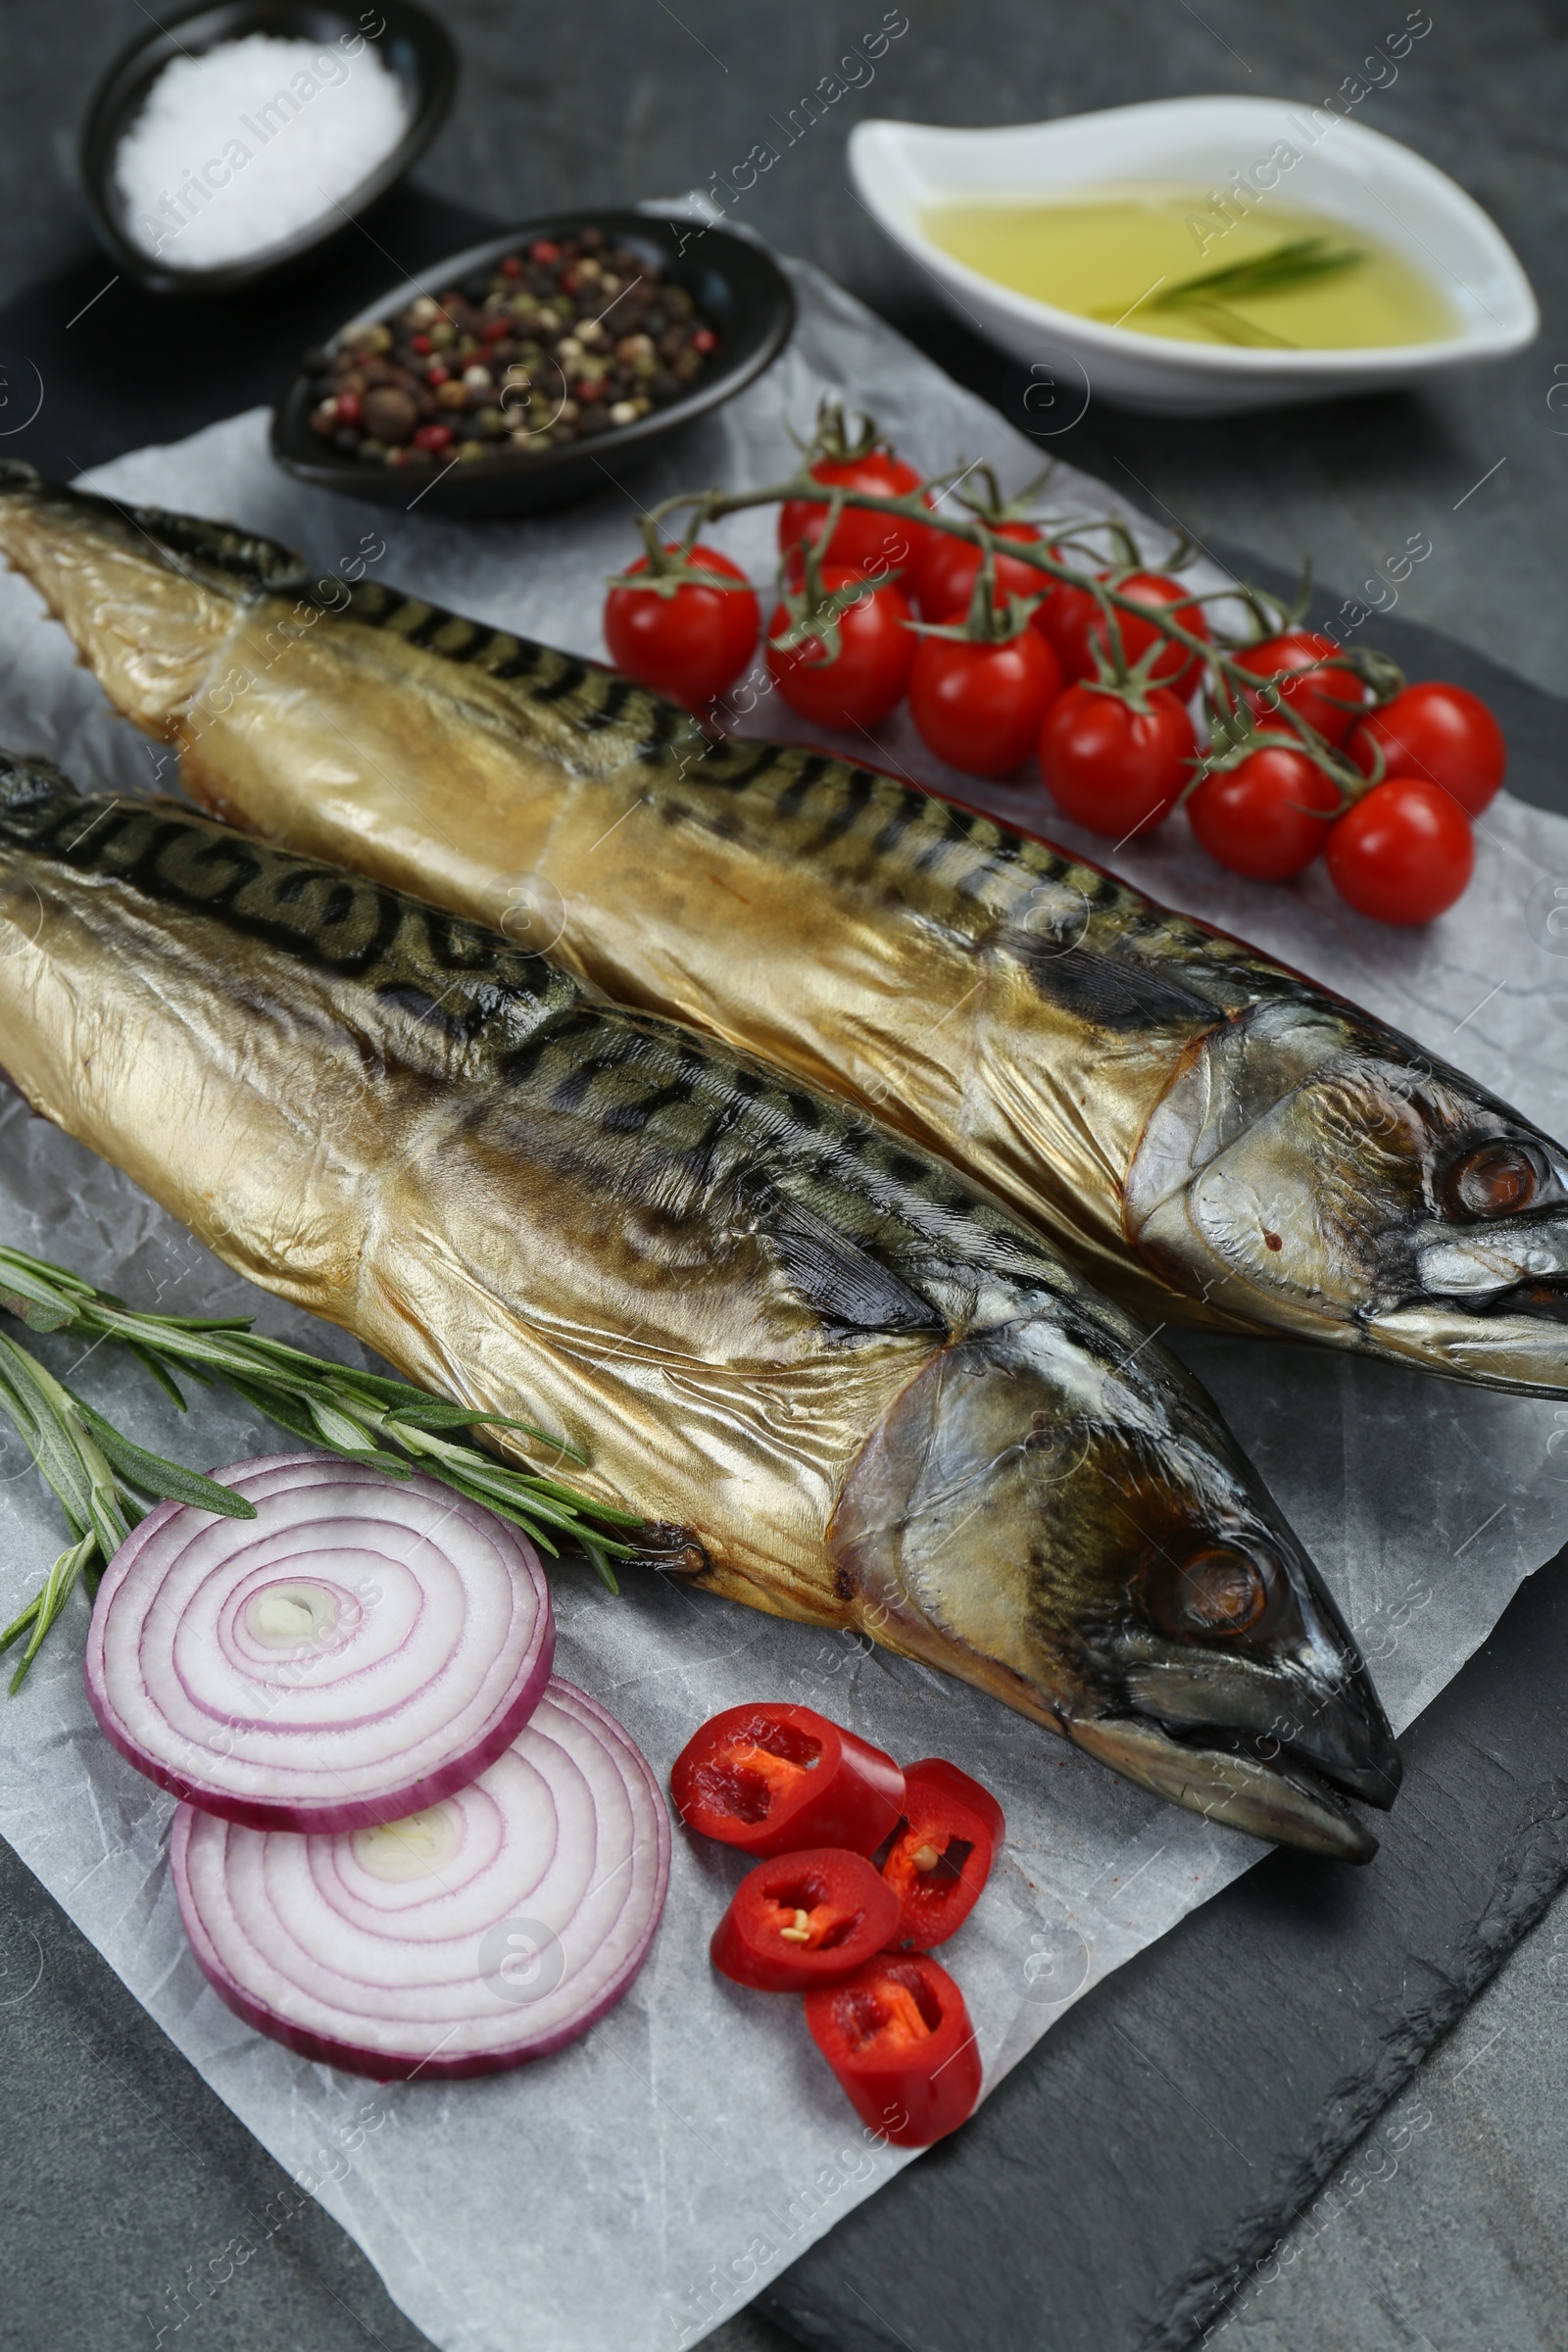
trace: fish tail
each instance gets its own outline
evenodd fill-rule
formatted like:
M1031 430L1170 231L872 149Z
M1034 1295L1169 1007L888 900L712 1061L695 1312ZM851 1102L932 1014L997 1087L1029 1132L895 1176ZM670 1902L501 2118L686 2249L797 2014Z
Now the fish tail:
M23 811L37 805L60 798L75 799L79 797L74 786L52 761L38 755L16 755L0 749L0 808L9 813Z

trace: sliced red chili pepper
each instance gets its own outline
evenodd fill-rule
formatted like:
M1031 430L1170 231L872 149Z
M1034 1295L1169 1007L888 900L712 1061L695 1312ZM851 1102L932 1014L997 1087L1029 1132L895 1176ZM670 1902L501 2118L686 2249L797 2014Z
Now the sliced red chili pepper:
M925 2146L956 2130L975 2109L983 2073L976 2040L960 1989L949 1974L922 1953L878 1956L846 1983L809 1991L804 2001L808 2029L861 2121L899 2146Z
M946 1941L969 1916L987 1881L1004 1824L1001 1807L988 1790L944 1759L932 1759L906 1768L903 1816L894 1834L874 1858L901 1904L899 1926L890 1941L902 1948L927 1950Z
M865 1858L841 1847L781 1854L761 1863L744 1878L712 1937L710 1951L715 1968L737 1983L771 1991L807 1990L850 1977L885 1946L899 1924L899 1895Z
M707 1723L676 1758L670 1785L678 1811L691 1829L760 1857L836 1845L862 1855L871 1853L895 1827L903 1807L904 1776L891 1756L803 1705L763 1702L725 1710Z
M917 1776L925 1783L943 1790L980 1815L989 1830L994 1847L1004 1843L1005 1828L1003 1806L990 1789L946 1758L934 1757L920 1760L905 1768L906 1777Z

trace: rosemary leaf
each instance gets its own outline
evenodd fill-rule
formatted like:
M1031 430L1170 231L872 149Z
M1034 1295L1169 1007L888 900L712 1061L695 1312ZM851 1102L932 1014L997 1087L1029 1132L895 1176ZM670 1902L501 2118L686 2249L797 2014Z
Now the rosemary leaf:
M1369 257L1363 249L1334 246L1328 235L1314 234L1286 241L1249 259L1183 279L1149 298L1149 309L1174 309L1216 302L1229 303L1291 291L1299 286L1361 266Z
M40 1592L0 1639L0 1653L11 1646L30 1625L33 1630L9 1686L12 1695L18 1690L46 1635L61 1614L76 1583L98 1551L98 1537L90 1532L57 1557Z
M72 1321L74 1311L70 1303L59 1298L48 1285L13 1275L12 1280L0 1286L0 1305L16 1315L34 1331L49 1332L63 1328Z
M187 1410L185 1399L176 1382L153 1349L138 1341L128 1340L125 1344L131 1353L143 1366L156 1383L181 1411Z
M69 1390L84 1424L115 1470L144 1492L162 1499L172 1499L240 1520L256 1517L255 1505L223 1485L137 1446Z
M0 1407L12 1417L38 1469L79 1533L93 1525L95 1491L115 1492L114 1472L81 1422L68 1392L32 1356L7 1338L0 1336ZM117 1542L129 1530L122 1528Z
M430 1431L444 1431L480 1425L514 1429L550 1445L558 1441L532 1424L508 1416L430 1397L394 1405L384 1414L387 1424L405 1424Z

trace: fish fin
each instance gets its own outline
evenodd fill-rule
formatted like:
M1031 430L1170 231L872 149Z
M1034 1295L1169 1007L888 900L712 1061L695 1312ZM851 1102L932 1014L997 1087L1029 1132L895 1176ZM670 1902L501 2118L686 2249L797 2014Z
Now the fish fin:
M174 558L189 557L260 589L279 593L307 588L312 575L303 558L296 552L263 535L246 532L230 524L152 507L135 506L111 500L104 502L143 536L151 539Z
M1102 955L1080 945L1062 951L1054 941L1014 930L1001 938L1000 947L1025 965L1041 994L1087 1023L1116 1032L1148 1026L1207 1027L1224 1016L1225 1004L1193 984L1193 977L1184 967L1164 968L1151 960L1131 956Z
M759 1223L759 1232L803 1298L827 1322L855 1331L875 1332L947 1331L947 1318L931 1301L856 1243L798 1200L774 1194Z

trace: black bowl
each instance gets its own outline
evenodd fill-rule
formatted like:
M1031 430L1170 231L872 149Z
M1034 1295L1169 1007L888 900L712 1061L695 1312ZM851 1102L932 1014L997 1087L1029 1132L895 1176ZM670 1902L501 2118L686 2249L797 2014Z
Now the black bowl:
M408 508L416 496L423 511L472 519L510 515L561 505L603 489L610 469L728 400L771 365L794 329L795 304L789 281L764 247L729 232L627 209L566 213L528 222L448 259L393 290L347 323L358 326L391 318L423 291L437 294L538 238L564 239L590 227L633 251L685 290L721 338L719 356L688 391L630 424L612 428L588 441L563 444L527 458L510 452L454 466L445 473L393 469L327 449L310 426L312 381L302 373L274 412L270 444L277 463L300 479L350 497Z
M80 132L80 170L94 228L123 272L156 293L220 295L294 264L345 231L351 221L402 177L433 138L452 103L458 76L457 51L441 24L411 0L376 0L382 30L375 36L383 64L403 84L408 100L408 123L402 139L346 199L291 236L244 258L208 270L181 270L144 252L131 236L114 179L115 153L159 73L177 54L201 55L225 42L258 32L328 46L345 36L362 37L362 20L351 5L314 5L311 0L229 0L173 17L131 44L108 67L89 102Z

